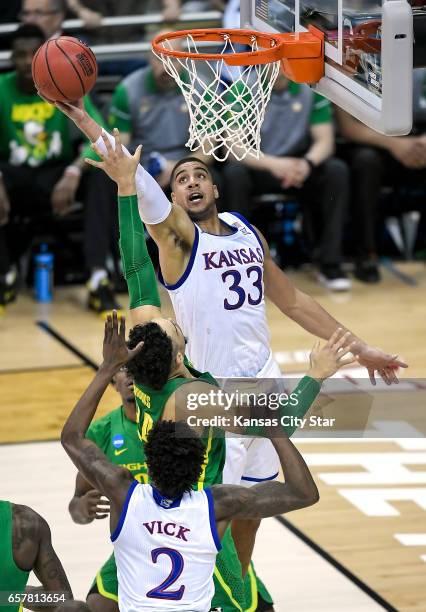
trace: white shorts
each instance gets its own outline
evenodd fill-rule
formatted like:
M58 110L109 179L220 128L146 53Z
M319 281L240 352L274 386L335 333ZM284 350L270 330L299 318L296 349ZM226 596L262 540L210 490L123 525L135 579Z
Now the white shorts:
M226 458L223 473L223 483L241 485L249 487L264 481L273 480L279 476L280 462L277 453L270 440L265 438L249 438L226 433ZM265 365L255 378L268 378L275 379L283 377L281 371L271 353Z

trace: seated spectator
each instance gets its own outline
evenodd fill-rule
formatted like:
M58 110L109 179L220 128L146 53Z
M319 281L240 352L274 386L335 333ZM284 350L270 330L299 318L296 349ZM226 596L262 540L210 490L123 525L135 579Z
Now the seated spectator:
M103 173L91 171L84 162L84 156L92 153L88 145L80 156L75 156L76 144L71 122L56 108L39 97L35 91L31 73L31 64L34 53L45 40L43 33L36 25L24 24L15 32L12 47L12 61L15 71L0 76L0 308L15 298L17 285L17 264L35 236L56 218L67 215L77 198L84 202L85 208L84 244L87 267L91 274L89 285L89 306L98 312L108 311L118 307L108 281L105 263L111 244L116 245L118 234L114 198L108 198L111 182L103 180ZM99 122L103 121L87 96L85 102L86 110Z
M410 135L399 137L393 137L379 134L340 109L337 109L337 117L341 133L349 141L350 146L345 148L344 153L350 163L352 174L352 204L353 220L357 237L357 245L359 249L355 273L356 277L363 282L374 283L381 281L377 261L376 224L380 194L383 185L397 186L410 184L426 186L426 68L414 70L413 109L413 129Z
M98 12L92 10L83 5L79 0L22 0L22 9L19 16L22 22L27 23L34 23L43 29L47 38L50 38L61 34L62 24L65 18L67 11L70 11L83 21L85 27L89 29L97 28L101 25L102 15Z
M22 0L22 9L19 16L22 23L33 24L37 25L43 32L47 40L61 35L62 31L62 24L65 18L67 6L65 0Z
M330 290L348 290L351 284L341 267L342 238L347 211L349 184L349 173L345 163L333 157L334 137L330 103L307 87L289 81L281 73L274 87L261 130L261 148L264 154L260 159L247 156L243 162L232 161L224 166L223 175L225 190L224 195L229 209L250 217L252 209L252 196L270 193L282 193L294 195L306 211L314 212L319 208L322 230L318 248L314 258L319 265L319 280Z
M187 105L173 78L167 74L161 61L150 53L148 66L132 73L118 85L113 95L109 119L110 127L117 127L120 131L123 143L133 151L139 144L143 145L141 162L156 179L163 189L168 190L172 170L177 160L190 154L185 146L188 139L190 120ZM196 155L206 163L212 163L212 158L197 152Z

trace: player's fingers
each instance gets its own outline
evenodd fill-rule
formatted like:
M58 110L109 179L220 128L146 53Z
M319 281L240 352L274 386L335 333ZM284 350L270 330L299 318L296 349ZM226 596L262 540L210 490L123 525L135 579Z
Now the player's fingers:
M121 315L120 319L119 334L120 336L124 341L125 337L125 316L123 315Z
M349 341L350 341L351 333L348 331L346 331L342 334L341 334L337 341L336 341L332 347L332 350L337 353L341 351L341 349L345 348Z
M375 376L375 372L374 368L369 368L368 371L369 376L371 384L375 386L376 384Z
M129 351L129 360L130 360L138 354L141 350L144 345L144 343L142 340L135 348Z
M87 164L97 168L104 169L104 162L100 162L89 158L85 158L85 163L87 163Z
M107 315L106 324L106 330L107 340L110 341L112 336L113 326L111 313Z
M338 356L340 359L344 357L349 353L351 352L357 342L353 341L351 343L347 345L342 347L340 351L338 351Z
M140 161L140 160L142 149L143 148L141 144L139 144L135 152L133 157L138 164Z
M392 366L402 367L403 368L407 368L409 367L408 364L402 361L397 359L398 355L393 355L392 358Z
M114 128L113 133L115 141L115 150L117 154L121 156L123 155L123 151L120 133L118 129L119 128Z
M357 359L355 356L351 356L344 359L339 359L339 366L342 366L351 364L357 361Z
M113 310L112 315L112 330L114 334L114 335L118 333L118 318L117 311L115 310Z
M102 138L106 147L108 155L107 154L108 157L112 155L114 152L113 148L107 135L105 132L102 132Z
M95 143L91 143L91 149L100 157L102 161L105 161L105 157L104 153L99 146Z
M343 331L343 329L339 327L338 327L328 340L326 344L326 347L331 348L339 338Z
M388 375L391 382L391 384L399 384L399 380L393 368L386 368Z
M389 386L391 384L387 371L384 369L382 369L378 371L382 379L385 383L385 384Z

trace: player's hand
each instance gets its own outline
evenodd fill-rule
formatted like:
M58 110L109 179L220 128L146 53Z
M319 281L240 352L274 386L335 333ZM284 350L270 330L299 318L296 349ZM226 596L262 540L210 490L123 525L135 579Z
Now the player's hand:
M353 355L349 356L356 343L353 339L352 334L340 328L338 328L330 338L326 344L322 347L320 341L316 342L310 354L310 368L307 375L320 380L330 377L342 367L349 364L353 363L357 360Z
M409 367L406 363L398 359L396 355L391 355L386 353L380 349L370 346L366 344L362 344L361 347L357 347L358 362L362 366L366 367L368 371L371 383L374 385L376 384L375 375L376 371L387 385L398 384L399 381L395 371L399 368L405 368Z
M101 492L95 489L91 489L86 494L79 498L78 506L82 519L88 522L90 522L96 519L102 519L108 517L110 510L110 502L102 496Z
M9 221L10 209L10 201L4 185L2 180L0 177L0 226L6 225Z
M78 16L83 22L85 28L90 29L95 29L99 28L102 24L102 14L100 13L85 7L83 7L78 11Z
M109 177L116 182L121 192L125 190L136 194L135 179L136 170L139 164L142 149L142 145L138 146L133 156L125 153L121 141L119 130L115 128L113 132L115 143L115 148L113 148L107 136L102 132L102 136L106 149L106 155L93 142L92 147L102 161L96 161L89 158L85 159L86 163L97 168L104 170Z
M61 179L57 183L52 192L51 201L54 214L61 216L68 214L71 207L75 201L76 194L80 183L80 177L78 176L63 175Z
M101 367L105 368L109 371L115 373L138 354L145 343L141 342L133 349L128 349L125 338L125 316L121 317L119 323L117 313L114 309L112 315L108 315L105 324L105 330L103 346L103 362Z

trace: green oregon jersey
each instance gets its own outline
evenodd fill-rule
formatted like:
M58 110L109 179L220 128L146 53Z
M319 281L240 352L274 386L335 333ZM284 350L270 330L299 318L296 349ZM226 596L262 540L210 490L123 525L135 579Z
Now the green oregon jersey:
M0 560L1 565L0 578L0 592L19 593L23 593L27 584L29 573L18 568L13 557L12 541L13 527L12 503L0 500ZM17 612L23 609L19 603L6 606L1 606L1 610L6 610L10 612Z
M18 89L16 72L11 72L0 75L0 159L6 161L15 166L24 166L36 167L57 162L70 163L75 157L73 142L76 134L70 120L54 106L45 101L36 94L26 94ZM84 99L85 107L90 116L102 125L103 121L101 116L87 96ZM83 153L90 153L91 149L88 145Z
M127 468L140 483L147 483L147 469L141 443L138 435L137 424L127 418L123 406L120 406L103 417L93 422L86 433L86 437L94 442L106 455L111 462L117 465Z
M134 391L137 408L137 419L139 430L139 436L142 442L146 442L148 433L155 423L161 419L165 405L170 396L183 385L191 382L195 379L179 377L169 380L161 390L155 390L147 386L134 384ZM222 475L225 458L225 438L210 428L204 440L206 447L205 459L202 472L197 487L199 489L222 483ZM188 368L193 376L199 380L218 386L217 381L207 372L202 374L193 368L186 362Z

